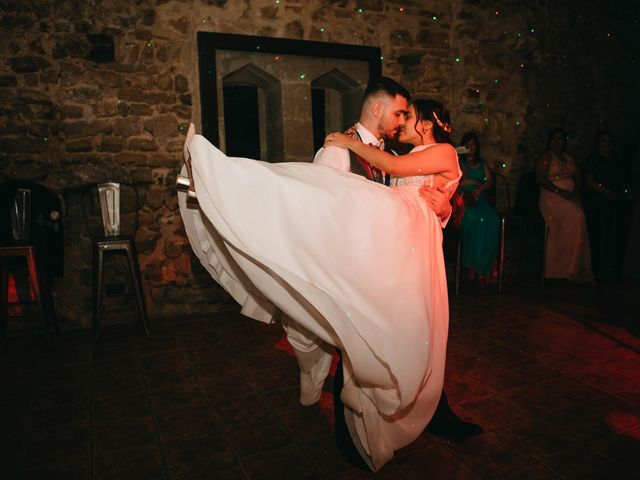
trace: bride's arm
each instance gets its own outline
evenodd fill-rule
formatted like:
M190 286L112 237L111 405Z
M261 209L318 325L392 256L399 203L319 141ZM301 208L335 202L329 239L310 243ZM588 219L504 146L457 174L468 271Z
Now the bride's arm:
M340 133L333 133L328 135L325 141L325 146L334 146L347 148L361 157L372 165L389 174L405 177L440 173L449 178L457 178L457 155L453 146L446 144L439 144L420 151L397 156L363 143L356 139Z

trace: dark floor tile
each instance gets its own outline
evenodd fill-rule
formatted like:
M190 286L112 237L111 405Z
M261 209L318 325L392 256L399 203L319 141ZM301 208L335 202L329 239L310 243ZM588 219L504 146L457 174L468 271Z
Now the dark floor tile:
M249 480L266 480L279 479L286 480L321 479L320 474L302 450L298 447L288 447L286 448L277 450L241 459L241 463L246 473Z
M212 343L207 343L205 344L201 344L182 346L182 349L187 359L191 365L211 364L221 362L223 362L230 357L228 352L224 345Z
M137 370L132 373L119 374L112 376L106 375L93 379L92 385L93 391L94 398L103 398L144 392L145 388L143 380L142 373Z
M139 338L137 341L138 352L143 356L159 352L165 352L179 350L179 345L177 336L173 335L167 336L155 336L150 339L144 338Z
M21 438L19 438L14 441L4 440L0 441L0 472L5 472L5 474L14 473L18 466L18 461L22 446L23 443Z
M180 437L207 433L217 428L219 424L215 414L212 408L208 403L204 402L193 402L187 406L173 408L157 411L155 416L158 426L158 430L162 439L165 440Z
M268 421L264 422L255 422L243 424L241 428L228 426L224 428L225 433L231 444L233 449L239 457L265 452L279 448L293 445L296 442L290 432L278 421Z
M448 450L440 445L435 447L413 453L409 455L397 458L392 461L393 468L401 474L401 478L408 480L437 479L439 478L455 480L480 479L481 477L475 473L466 465L457 458Z
M565 477L562 477L545 466L538 464L532 464L492 478L496 480L561 480Z
M608 368L603 368L592 368L584 371L576 375L579 380L596 388L610 394L615 394L638 387L640 384L630 376L620 373Z
M117 356L106 358L95 358L91 367L91 374L93 378L109 377L110 378L138 373L141 371L140 364L136 354L134 355Z
M191 405L200 406L208 401L200 385L196 383L194 378L190 378L175 384L165 389L155 390L151 391L149 395L152 407L155 412L187 407ZM190 379L195 381L187 381Z
M496 433L507 440L511 444L517 445L522 452L538 460L550 457L566 451L578 448L579 444L570 436L540 419L526 421L498 429Z
M322 475L326 477L332 477L352 471L357 468L352 465L338 448L335 441L335 437L332 433L331 435L311 441L302 445L302 447Z
M584 406L594 415L605 420L614 432L624 432L640 426L640 406L635 403L631 404L627 400L616 395L607 395L588 403Z
M35 467L39 465L48 464L55 462L73 462L80 459L89 458L90 454L91 433L88 427L82 427L70 426L62 431L57 431L53 433L45 432L34 432L34 435L29 434L25 446L25 454L23 465L27 468Z
M568 399L575 402L585 402L604 396L605 392L582 382L571 376L558 377L558 378L541 382L539 385L554 394Z
M469 438L462 442L458 443L450 442L446 447L454 452L453 453L475 472L481 476L489 476L501 474L527 465L531 463L533 459L521 452L520 447L504 441L503 438L492 432L486 432L479 435Z
M325 437L332 434L333 431L323 413L318 405L307 406L307 407L301 405L297 408L277 414L284 424L293 434L296 439L301 442L307 442L320 437Z
M151 417L144 417L140 418L131 418L122 420L118 420L107 424L94 426L93 435L94 455L101 456L113 451L124 449L134 448L155 445L157 440L156 431Z
M258 389L253 379L242 373L236 375L216 377L207 376L203 378L198 376L199 382L205 392L213 403L217 403L226 400L256 394L258 393Z
M584 447L575 451L562 454L545 460L543 463L567 480L582 480L612 478L620 479L631 478L637 473L624 469L616 463L606 458L601 456L592 450Z
M48 406L44 405L40 408L32 411L29 422L29 429L28 433L29 437L40 436L44 434L51 435L62 433L72 428L84 430L88 430L90 425L90 401L87 399L81 402L73 404L65 404Z
M91 477L91 461L87 459L80 462L68 464L56 465L48 465L25 469L21 473L20 478L24 480L89 480Z
M462 402L456 405L456 414L482 426L485 430L489 430L522 421L530 417L529 413L514 402L499 396L493 396L475 400L471 400Z
M562 396L557 395L549 390L538 385L526 385L505 390L503 393L504 398L511 400L524 410L534 416L541 415L545 415L552 411L570 407L574 402Z
M213 468L201 474L196 478L199 480L246 480L246 477L237 463L231 463L224 466ZM174 476L170 476L172 480L194 480L192 474L188 473Z
M299 371L297 365L292 365L292 367L268 369L252 371L249 374L260 390L265 393L271 391L299 385Z
M165 457L172 477L183 476L193 478L201 478L205 477L218 469L224 468L234 461L235 457L223 432L216 430L205 435L185 438L164 442Z
M93 403L93 421L94 425L104 425L117 420L122 420L130 418L135 418L150 417L151 413L147 393L141 392L132 394L110 397L97 397Z
M613 426L608 424L606 419L595 416L587 407L580 405L575 405L571 407L550 413L545 418L546 421L569 435L579 441L590 441L600 439L615 433Z
M261 419L268 419L275 420L276 417L269 404L262 395L252 395L223 401L215 403L215 411L220 423L226 425L245 422L249 422Z
M289 387L279 390L274 390L266 393L265 396L268 402L276 413L280 413L288 410L295 409L301 406L300 399L300 387Z
M190 366L181 350L170 350L168 351L160 351L147 354L141 356L142 367L147 375L153 375L157 373L163 374L166 373L179 373L184 372L190 369Z
M122 359L134 358L138 355L137 348L135 348L134 344L124 344L104 345L98 344L92 348L92 358L94 362L99 362L107 360Z
M164 392L179 389L188 389L197 384L197 379L191 370L180 372L181 371L168 372L145 372L144 377L144 381L150 393L157 396L162 394Z
M208 382L215 379L239 375L243 373L241 367L232 357L224 356L213 362L199 364L194 367L194 372L199 379L204 382Z
M591 444L590 448L601 455L614 461L631 472L640 472L640 457L637 452L640 452L640 428L638 428Z
M109 455L99 456L94 459L93 466L93 480L120 480L129 479L142 480L146 479L151 480L157 480L165 478L165 472L160 449L155 445L143 448L137 448L120 451Z
M494 391L488 388L481 382L470 376L463 376L455 374L451 372L447 372L444 387L450 405L454 405L463 401L476 400L494 395Z
M52 405L79 404L86 403L90 397L90 385L91 383L89 379L83 379L78 381L71 381L54 385L48 385L39 389L35 397L34 409L46 408Z
M0 410L0 442L21 442L26 431L27 422L28 404L26 408L21 410Z

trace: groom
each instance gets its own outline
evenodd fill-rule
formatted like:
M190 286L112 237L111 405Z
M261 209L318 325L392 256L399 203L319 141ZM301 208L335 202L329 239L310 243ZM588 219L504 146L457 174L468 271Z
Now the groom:
M390 78L382 77L369 83L365 91L360 118L355 127L356 135L362 142L384 149L384 141L394 139L403 126L410 96L406 89ZM318 400L330 365L330 350L324 342L308 332L302 331L287 318L283 318L283 326L287 332L288 339L297 357L301 372L301 402L307 406ZM321 148L313 159L315 163L354 173L376 182L389 184L389 176L372 167L345 148ZM462 438L482 432L482 427L461 420L450 410L443 390L437 409L427 429L434 433L456 438ZM336 417L336 440L340 449L355 463L360 463L359 456L350 436L344 418L344 406L340 398L343 382L342 355L334 379L334 409ZM448 221L452 210L449 201L449 194L443 189L424 187L420 193L440 219L443 229Z

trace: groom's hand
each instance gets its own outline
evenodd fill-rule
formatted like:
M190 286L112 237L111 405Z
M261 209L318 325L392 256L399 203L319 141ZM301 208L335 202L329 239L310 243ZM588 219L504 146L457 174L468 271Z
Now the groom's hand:
M451 213L452 208L450 202L450 193L443 187L433 187L425 185L419 189L419 192L421 197L426 201L428 205L441 220L447 219Z

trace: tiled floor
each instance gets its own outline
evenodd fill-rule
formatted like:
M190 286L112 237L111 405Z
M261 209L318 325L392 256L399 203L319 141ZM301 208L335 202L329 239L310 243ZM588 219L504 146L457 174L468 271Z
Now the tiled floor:
M229 310L210 318L193 317L156 320L151 325L154 338L148 342L135 327L123 326L105 328L99 346L91 347L86 331L60 333L55 352L48 352L40 336L13 336L0 345L0 478L123 479L357 479L373 477L383 479L451 479L476 478L533 479L640 478L640 284L630 282L622 286L597 287L560 285L507 287L501 297L492 289L463 285L462 295L451 300L451 322L446 385L447 396L457 413L484 426L487 432L460 443L425 433L376 474L354 470L334 447L330 395L324 395L320 406L302 407L297 401L297 362L283 350L275 347L282 334L279 327L260 324Z

